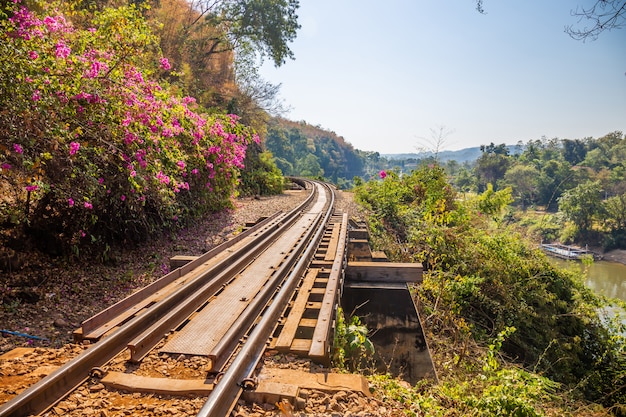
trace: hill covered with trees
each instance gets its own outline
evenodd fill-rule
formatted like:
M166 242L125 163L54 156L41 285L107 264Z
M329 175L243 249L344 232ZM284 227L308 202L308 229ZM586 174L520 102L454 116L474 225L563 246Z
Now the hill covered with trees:
M340 186L344 185L355 176L363 176L365 172L365 162L362 152L354 149L352 145L336 134L305 122L295 122L282 118L275 118L269 122L265 143L267 148L273 155L277 165L285 175L293 175L311 177L324 178Z
M626 247L625 223L626 215L626 137L621 131L615 131L600 138L532 140L518 146L519 152L511 153L505 144L481 146L482 153L475 163L462 165L448 162L446 168L453 184L462 192L483 192L491 186L495 191L510 188L516 207L525 210L529 208L547 210L547 215L533 228L545 241L558 240L567 243L576 242L598 246L607 249Z

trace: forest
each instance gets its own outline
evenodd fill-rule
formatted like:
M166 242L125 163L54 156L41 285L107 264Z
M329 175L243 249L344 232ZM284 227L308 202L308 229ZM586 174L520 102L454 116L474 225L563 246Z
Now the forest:
M622 132L615 131L600 138L533 140L515 146L512 151L505 144L496 145L492 143L481 147L482 153L473 165L461 165L451 161L446 164L446 170L457 190L463 193L510 189L513 199L513 206L524 212L542 213L540 221L533 221L531 216L526 216L525 220L539 240L587 245L598 248L601 252L626 247L626 158L626 138Z

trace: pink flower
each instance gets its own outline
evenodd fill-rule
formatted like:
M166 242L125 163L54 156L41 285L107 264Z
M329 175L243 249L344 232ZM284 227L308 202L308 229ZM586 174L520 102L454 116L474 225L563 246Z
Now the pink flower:
M85 237L86 235L84 231L82 230L79 231L79 232L81 236L81 237Z
M387 175L386 171L382 170L379 173L380 178L383 179L387 176Z
M23 148L18 144L13 144L13 148L16 153L21 154L23 153Z
M30 185L25 187L28 192L36 191L38 188L38 186L36 185Z
M104 182L104 180L102 177L98 179L98 183L101 184L105 183Z
M90 202L86 201L84 203L84 207L87 209L93 209L93 205Z
M73 207L75 203L73 199L72 198L68 198L68 203L69 207Z
M37 52L35 51L29 51L29 58L32 60L36 60L39 56Z
M177 162L177 166L181 169L184 170L186 166L184 161L181 160Z
M157 173L156 177L159 181L161 183L169 184L170 182L170 178L161 171L158 172L160 173Z
M70 145L70 149L69 154L71 155L75 155L78 151L80 148L80 143L76 142L71 142Z
M33 101L37 101L41 99L41 94L39 90L35 90L37 91L33 92L32 97L31 97Z
M171 69L171 66L167 58L164 57L160 59L160 68L167 71Z
M71 52L71 50L63 41L59 41L56 45L56 53L55 53L57 58L62 58L66 59L69 55Z
M0 167L1 169L5 170L9 170L11 169L11 165L7 163L3 163Z
M122 194L120 197L121 201L125 201L126 200L126 196Z
M93 61L95 62L92 62L90 70L86 71L84 76L87 78L95 78L99 75L101 71L106 71L108 70L108 66L104 63L102 63L98 61Z

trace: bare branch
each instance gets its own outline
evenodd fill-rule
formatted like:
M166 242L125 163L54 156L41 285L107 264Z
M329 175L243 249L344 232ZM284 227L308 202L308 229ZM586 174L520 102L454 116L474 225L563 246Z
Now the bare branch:
M585 21L591 22L591 27L586 26L581 29L577 29L572 25L566 27L565 30L573 39L586 41L587 39L596 40L602 31L622 28L626 23L626 1L622 0L597 0L594 5L589 8L578 7L570 13L573 16L578 17L578 23Z
M479 13L484 14L485 14L485 12L483 6L483 0L476 0L476 8Z

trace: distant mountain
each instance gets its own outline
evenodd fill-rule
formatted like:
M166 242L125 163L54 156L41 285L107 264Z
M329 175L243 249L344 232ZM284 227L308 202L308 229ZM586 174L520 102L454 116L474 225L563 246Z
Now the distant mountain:
M480 147L472 147L454 151L440 151L437 156L438 162L445 162L450 160L454 160L460 163L476 161L482 154ZM420 152L418 153L386 154L381 154L381 156L391 160L408 160L413 159L420 160L432 158L435 156L434 152ZM516 145L508 145L509 151L510 154L514 154L520 151L519 147Z
M472 162L478 159L481 154L480 147L473 147L455 151L440 151L437 156L437 159L441 162L445 162L451 160L455 160L460 163L466 162ZM420 152L418 153L386 154L381 154L381 156L391 160L406 160L413 159L420 160L432 158L436 155L432 152Z

